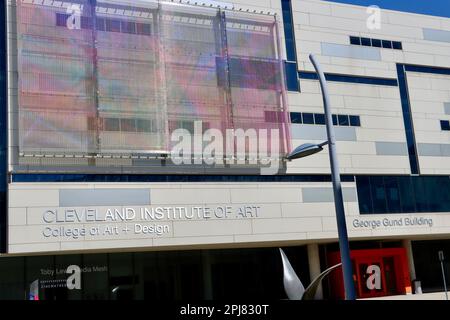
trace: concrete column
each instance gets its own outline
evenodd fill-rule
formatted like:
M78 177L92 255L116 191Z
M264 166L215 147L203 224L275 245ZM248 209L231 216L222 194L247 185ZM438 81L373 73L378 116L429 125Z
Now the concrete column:
M403 246L406 250L407 257L410 276L411 281L414 281L416 278L416 274L414 262L413 252L411 242L411 240L406 239L402 241L403 245ZM414 288L414 283L412 283L412 289L413 293L422 293L421 288L422 287L416 288ZM417 289L417 292L414 291Z
M311 281L312 281L317 277L320 275L321 271L320 265L319 248L318 244L308 244L307 247L309 270ZM320 300L323 299L323 292L322 285L320 284L317 290L315 298L316 300ZM307 286L310 284L305 284L303 285Z

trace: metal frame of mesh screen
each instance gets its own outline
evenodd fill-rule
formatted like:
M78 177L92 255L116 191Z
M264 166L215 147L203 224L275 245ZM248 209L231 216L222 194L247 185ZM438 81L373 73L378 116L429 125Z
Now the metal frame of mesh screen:
M119 168L128 172L145 172L164 163L167 172L167 163L172 163L171 150L181 142L173 139L175 132L190 133L193 147L188 157L202 159L204 148L212 141L211 134L221 134L222 138L212 158L255 160L258 166L264 156L279 159L290 151L289 120L276 16L251 14L205 7L163 2L141 1L126 2L86 0L56 1L17 0L17 29L19 77L18 129L19 158L15 171L37 170L50 171L113 171ZM244 139L236 139L235 132L244 133ZM200 146L194 142L199 135Z

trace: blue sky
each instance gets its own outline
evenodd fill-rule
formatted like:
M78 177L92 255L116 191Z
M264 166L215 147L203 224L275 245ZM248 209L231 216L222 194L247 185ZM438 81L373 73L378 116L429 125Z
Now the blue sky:
M377 5L381 8L423 14L433 15L437 16L450 17L450 0L324 0L327 1L331 1L335 2L366 6Z

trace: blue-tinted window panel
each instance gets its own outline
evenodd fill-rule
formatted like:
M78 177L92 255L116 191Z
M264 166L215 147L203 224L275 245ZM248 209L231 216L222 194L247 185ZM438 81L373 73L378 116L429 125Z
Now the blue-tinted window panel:
M69 17L69 15L68 14L56 13L56 26L65 27L67 27L67 20Z
M409 65L404 65L404 70L406 71L417 72L427 73L436 74L450 75L450 68L430 67L425 66ZM403 68L403 65L401 65L402 66Z
M371 196L372 195L370 185L370 177L368 176L360 176L356 177L356 184L357 188L358 200L361 214L369 214L373 213L372 199Z
M415 142L415 137L413 129L410 104L407 85L406 80L406 66L397 63L397 74L400 93L401 102L402 108L402 114L405 130L407 140L409 161L412 174L419 174L419 166Z
M397 41L393 41L393 49L400 50L404 49L402 47L402 43Z
M338 122L339 126L348 126L350 125L349 120L349 116L347 115L338 115Z
M387 199L387 212L394 213L400 213L401 211L400 194L399 189L398 182L396 177L384 177L385 191Z
M329 74L325 74L325 76L327 81L349 83L369 84L373 85L394 86L398 86L397 79L383 78L370 77L360 76L347 75L335 74ZM305 71L298 71L298 75L300 79L314 80L318 80L317 74L313 72Z
M392 49L393 43L392 45L392 41L384 40L382 40L382 46L383 48L387 48Z
M444 176L356 176L356 182L358 193L358 198L361 214L380 213L380 214L393 213L414 213L437 212L450 212L450 176ZM370 191L368 187L370 184Z
M371 46L371 39L369 38L361 38L361 45L366 46Z
M338 119L337 115L332 115L332 117L333 125L337 126L338 124Z
M294 31L292 23L292 17L291 0L281 0L282 9L282 13L284 26L284 31L286 46L287 61L297 61L295 46L295 42Z
M295 62L289 62L285 61L285 69L287 88L290 91L294 91L298 92L299 90L299 86L298 75L297 66Z
M387 207L386 190L384 185L384 181L382 176L374 176L370 178L373 211L375 213L383 213L387 212Z
M84 29L92 29L92 19L90 17L86 17L82 16L81 19L81 28Z
M331 182L331 175L138 175L140 174L130 175L124 174L118 175L74 174L15 174L11 177L13 182ZM355 178L351 175L341 175L342 182L354 182Z
M381 48L382 46L382 41L379 39L372 39L372 46L375 47Z
M417 212L428 212L429 210L427 195L426 190L426 185L424 179L415 179L411 178L416 202L416 208Z
M303 123L306 124L314 124L314 115L311 113L304 113L302 114L303 118Z
M400 197L401 211L403 213L412 213L417 211L415 204L416 202L415 198L413 186L411 181L411 177L397 177L397 181L399 190Z
M121 29L123 33L137 34L136 33L136 23L133 22L123 21L121 23Z
M149 24L140 23L136 23L136 33L142 35L151 35L151 25Z
M292 112L290 113L291 123L300 124L302 123L302 114L297 112Z
M325 125L326 121L325 123L325 115L323 114L314 114L314 118L316 126L317 125Z
M350 36L350 44L355 45L361 45L361 39L360 37Z
M97 18L96 21L96 29L99 31L106 31L106 19L102 18Z
M360 127L361 125L360 121L360 117L358 116L351 115L349 116L350 120L350 124L351 126Z
M121 25L121 21L120 20L110 19L106 19L106 31L113 32L120 32Z
M450 121L448 120L442 120L440 121L441 127L441 129L445 131L450 131Z

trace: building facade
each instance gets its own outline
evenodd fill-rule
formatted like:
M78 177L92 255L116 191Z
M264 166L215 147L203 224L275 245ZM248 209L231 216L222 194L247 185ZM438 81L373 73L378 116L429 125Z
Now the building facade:
M207 1L196 4L152 1L74 0L69 1L7 0L2 11L1 81L0 200L0 299L211 299L232 297L284 299L281 260L277 248L283 247L304 284L340 260L328 151L287 163L284 158L296 145L326 141L325 120L319 83L308 55L314 53L326 73L331 99L356 290L359 298L442 290L438 251L450 257L450 19L341 4L321 0ZM342 279L336 270L324 284L316 298L343 298Z

